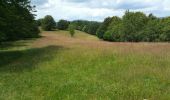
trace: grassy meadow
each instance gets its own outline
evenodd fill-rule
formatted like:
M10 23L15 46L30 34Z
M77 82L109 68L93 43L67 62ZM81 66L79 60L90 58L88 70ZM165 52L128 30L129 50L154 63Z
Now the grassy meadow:
M145 100L143 99L152 100L170 100L170 44L168 43L114 43L102 41L97 38L97 37L83 33L83 32L76 31L75 37L71 38L68 32L64 31L55 31L51 32L42 32L42 38L29 40L25 40L14 42L2 43L0 46L0 100Z

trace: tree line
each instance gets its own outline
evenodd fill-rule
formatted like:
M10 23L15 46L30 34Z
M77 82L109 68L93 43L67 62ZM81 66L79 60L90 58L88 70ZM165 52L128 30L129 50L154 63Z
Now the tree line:
M120 42L165 42L170 41L170 17L162 18L158 18L152 14L147 15L141 12L134 12L126 11L123 17L121 18L120 18L116 16L106 18L102 24L97 31L96 35L101 39L109 41Z
M60 30L66 30L70 29L69 26L70 26L75 29L81 31L94 35L95 35L101 39L108 41L119 42L165 42L170 41L170 17L160 18L157 17L152 14L149 14L148 16L142 12L131 12L128 10L127 10L122 18L115 16L106 18L103 23L94 21L79 20L71 21L63 20L59 20L56 24L52 16L47 15L45 18L41 19L38 20L39 25L41 25L44 30L48 30L48 31L56 28ZM47 26L50 26L51 24L51 29L47 28ZM50 21L48 20L51 19Z
M54 18L52 16L48 15L44 17L45 18L39 19L37 21L37 25L42 27L43 30L47 31L51 31L56 29L63 30L68 30L72 29L81 31L94 35L96 35L97 30L100 26L101 24L100 22L92 21L80 20L70 21L64 20L62 19L57 22L55 22Z
M33 14L31 14L35 11L34 9L35 7L30 5L30 0L0 0L0 42L5 41L10 41L29 38L36 37L38 37L39 32L40 32L37 25L36 26L36 21L34 19L35 15Z
M10 41L29 38L36 37L40 36L39 35L40 30L39 32L38 26L41 26L43 30L50 31L57 28L57 29L62 30L69 30L72 35L74 35L74 30L78 30L94 35L98 36L99 38L107 41L122 42L163 42L170 41L170 17L160 18L157 17L152 14L147 15L141 12L130 12L129 10L125 12L124 16L122 18L115 16L106 18L103 23L94 21L79 20L71 21L64 20L60 20L56 23L53 17L49 15L46 16L42 19L40 19L35 21L35 15L31 13L35 12L34 8L36 7L30 5L30 0L0 0L0 42L5 41Z
M75 26L76 30L82 31L93 35L96 35L96 33L101 24L100 22L92 21L81 20L78 20L70 22Z

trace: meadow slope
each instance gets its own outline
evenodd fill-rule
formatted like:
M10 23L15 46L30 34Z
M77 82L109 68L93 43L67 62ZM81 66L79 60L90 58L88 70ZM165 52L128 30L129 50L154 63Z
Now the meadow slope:
M29 40L24 40L11 43L3 43L0 47L0 100L141 100L145 99L152 100L170 100L170 79L169 81L170 73L170 43L114 43L102 41L94 36L86 34L82 32L77 31L75 37L72 39L66 31L54 31L52 32L42 32L42 38Z

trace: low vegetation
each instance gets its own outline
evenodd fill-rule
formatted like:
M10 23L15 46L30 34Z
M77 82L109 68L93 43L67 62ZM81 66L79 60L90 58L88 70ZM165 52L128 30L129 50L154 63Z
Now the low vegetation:
M21 41L10 43L6 43L1 46L0 55L0 99L5 100L38 100L49 99L53 100L57 99L68 100L76 100L99 99L108 100L112 99L117 100L141 100L145 99L152 100L170 100L170 82L169 78L170 74L170 44L166 43L114 43L104 42L99 40L94 36L83 33L77 30L74 38L70 38L69 32L63 31L51 32L43 32L42 35L44 37L37 40L29 40Z
M159 18L151 14L147 15L141 12L134 12L126 11L122 18L115 16L106 18L103 22L80 20L71 21L63 20L56 22L52 16L48 15L43 18L36 20L34 19L35 6L31 5L30 0L1 0L0 3L0 100L170 100L170 79L169 81L170 73L170 44L165 42L170 42L170 17ZM34 38L39 36L39 28L42 29L41 38ZM149 42L162 42L160 43L147 43Z
M72 24L70 24L69 27L69 32L72 38L74 36L75 32L75 26Z

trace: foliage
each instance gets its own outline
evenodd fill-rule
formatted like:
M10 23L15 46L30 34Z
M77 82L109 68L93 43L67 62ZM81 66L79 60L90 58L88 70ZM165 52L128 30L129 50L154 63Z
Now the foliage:
M0 43L6 39L6 37L4 33L0 32Z
M132 12L126 11L124 16L121 18L114 16L110 19L110 18L105 19L105 20L98 30L101 32L98 31L97 34L98 37L103 39L104 40L118 42L127 42L125 41L132 42L143 42L141 41L148 42L153 42L166 41L170 41L170 17L164 18L158 18L153 15L154 14L149 14L149 16L146 16L144 13L140 12Z
M160 36L162 32L161 20L159 19L152 19L154 20L149 20L147 24L143 30L141 30L141 37L142 35L141 39L143 39L140 41L152 42L156 42L160 41Z
M45 16L45 17L42 21L42 25L41 25L43 30L48 31L50 31L56 27L56 23L53 18L52 16L49 15Z
M96 35L97 30L100 26L100 23L99 22L95 22L91 21L91 23L90 21L88 25L88 29L87 33L94 35Z
M103 37L104 40L113 41L123 41L121 40L123 37L122 30L123 32L122 25L123 25L122 22L121 18L117 17L118 16L113 16L110 24L108 27L108 28Z
M76 29L90 34L95 35L96 35L97 30L99 27L101 23L100 22L92 21L78 20L74 20L76 21L70 22L74 24Z
M91 34L95 35L96 34L99 38L107 41L122 42L153 42L166 41L170 41L170 17L164 18L158 18L152 14L149 14L147 17L144 13L140 12L130 12L128 9L128 12L127 10L122 18L120 18L116 16L106 18L103 23L101 23L93 21L77 20L70 23L73 23L75 25L75 29Z
M1 0L0 3L0 29L1 27L0 34L0 41L9 41L28 38L35 37L37 37L39 32L37 25L35 24L34 15L31 13L34 12L34 6L33 8L30 4L30 0Z
M37 27L38 26L42 26L43 18L41 19L36 20Z
M75 26L72 24L70 24L69 27L69 32L72 38L74 36L75 32Z
M125 36L125 40L128 41L135 42L140 41L140 34L139 34L141 30L143 30L145 25L147 24L147 17L144 13L138 12L132 12L126 11L125 16L124 14L122 21L123 19L123 27L124 31L123 29Z
M69 21L65 20L59 20L59 22L57 24L57 28L60 30L64 30L68 29L68 27L70 23Z
M87 25L85 25L82 30L84 32L86 32L87 28Z
M77 20L70 22L73 23L75 26L76 30L83 31L85 32L85 29L82 28L86 27L89 23L89 21L83 20Z
M97 31L97 33L96 33L99 38L102 39L104 34L107 30L108 27L111 22L112 19L109 17L107 18L106 18L102 24L100 26Z
M163 28L162 29L162 33L160 37L160 40L163 41L170 41L170 17L169 17L162 19L162 21Z

